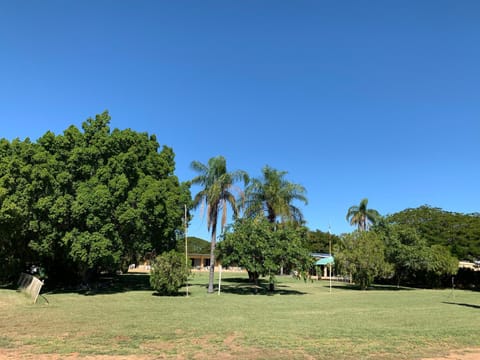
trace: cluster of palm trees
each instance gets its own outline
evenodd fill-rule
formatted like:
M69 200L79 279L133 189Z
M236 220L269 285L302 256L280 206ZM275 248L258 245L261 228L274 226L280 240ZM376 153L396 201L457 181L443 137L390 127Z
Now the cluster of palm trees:
M213 293L214 268L218 218L222 213L220 225L223 232L227 219L227 207L231 208L235 217L242 211L245 217L266 216L270 223L291 221L303 224L303 215L299 208L293 205L293 201L300 201L307 204L306 190L303 186L289 182L285 178L287 172L276 170L266 165L262 170L262 178L256 178L250 179L247 173L243 171L228 172L225 157L219 156L210 159L207 164L196 161L191 162L191 168L199 174L191 180L192 184L200 185L202 189L195 195L193 202L195 208L201 206L206 212L208 230L211 231L210 267L208 293ZM244 191L234 185L239 181L243 181L245 187Z
M193 207L202 207L206 213L208 231L211 231L210 267L208 293L213 293L214 271L218 218L222 213L220 224L222 233L227 222L227 214L228 206L232 209L234 217L238 217L241 211L244 217L265 216L272 223L294 222L300 224L304 223L303 215L300 209L293 204L296 200L307 204L306 189L301 185L289 182L285 178L288 172L276 170L266 165L262 170L262 177L250 179L246 172L239 170L232 172L228 172L225 157L219 156L210 159L206 165L196 160L191 163L191 168L199 174L191 180L191 184L200 185L202 189L194 196ZM353 206L348 209L347 218L351 225L356 225L360 231L367 231L370 224L375 223L380 217L379 213L375 210L367 208L368 199L363 199L359 206ZM238 182L243 182L245 191L234 185Z

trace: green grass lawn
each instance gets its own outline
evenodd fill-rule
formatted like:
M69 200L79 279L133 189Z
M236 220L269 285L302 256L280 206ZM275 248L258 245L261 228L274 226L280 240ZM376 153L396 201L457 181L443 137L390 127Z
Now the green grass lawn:
M144 275L124 275L114 279L112 286L96 292L61 292L44 294L35 305L24 295L13 290L0 289L0 348L25 349L34 353L135 355L150 355L165 358L205 358L209 355L248 359L304 359L412 359L435 355L446 354L447 350L480 346L480 296L478 292L442 290L419 290L379 287L366 291L360 291L335 282L331 294L327 281L306 282L288 277L280 277L274 295L261 291L256 296L246 280L246 274L223 274L222 294L206 294L207 274L195 274L190 285L190 296L164 297L156 296L148 287L148 277Z

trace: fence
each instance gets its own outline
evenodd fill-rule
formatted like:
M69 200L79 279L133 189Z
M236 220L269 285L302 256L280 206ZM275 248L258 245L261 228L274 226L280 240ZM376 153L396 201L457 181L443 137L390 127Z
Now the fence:
M33 276L25 273L21 273L18 283L18 290L23 292L29 295L33 299L33 303L36 303L38 297L41 289L44 283L44 282Z

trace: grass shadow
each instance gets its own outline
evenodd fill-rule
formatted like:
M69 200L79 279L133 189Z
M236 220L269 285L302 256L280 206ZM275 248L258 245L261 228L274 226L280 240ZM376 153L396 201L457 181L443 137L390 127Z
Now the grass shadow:
M228 278L223 281L221 287L221 292L230 294L241 295L266 295L270 296L275 295L303 295L306 293L296 290L292 290L288 285L280 284L276 284L274 290L272 291L269 290L269 284L268 280L264 279L259 279L259 283L258 286L254 285L248 278L238 277Z
M461 306L477 309L480 309L480 305L469 304L465 303L448 302L442 302L445 304Z
M239 295L266 295L270 296L277 295L303 295L307 293L296 290L292 290L287 288L283 288L275 287L275 290L271 291L268 288L268 286L256 286L252 284L247 285L241 285L243 286L235 285L221 285L221 293L225 293Z
M127 274L108 276L102 277L88 285L82 285L73 287L57 288L49 290L46 294L76 293L87 296L113 294L134 291L145 291L152 290L150 284L148 274L138 274Z
M11 282L12 283L0 284L0 289L11 290L15 290L17 289L17 285L16 287L15 283Z
M339 285L337 284L332 286L333 289L347 290L356 291L364 291L368 290L369 291L410 291L415 289L413 288L399 286L401 287L399 287L392 285L372 285L367 288L368 289L363 289L358 286L354 284L345 284ZM329 289L329 284L326 284L322 286Z
M152 296L157 297L168 298L172 297L170 298L186 297L187 294L186 291L180 291L174 294L165 295L157 292L153 290L152 295Z

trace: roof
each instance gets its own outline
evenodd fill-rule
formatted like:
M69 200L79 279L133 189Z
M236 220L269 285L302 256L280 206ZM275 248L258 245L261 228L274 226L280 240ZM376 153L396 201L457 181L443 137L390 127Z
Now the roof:
M319 259L315 264L318 265L325 265L329 264L334 263L334 260L333 256L330 256Z
M311 256L317 259L326 258L324 257L328 257L331 255L327 253L319 253L313 252L309 254L311 255Z

